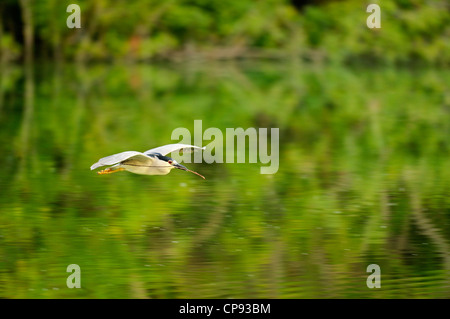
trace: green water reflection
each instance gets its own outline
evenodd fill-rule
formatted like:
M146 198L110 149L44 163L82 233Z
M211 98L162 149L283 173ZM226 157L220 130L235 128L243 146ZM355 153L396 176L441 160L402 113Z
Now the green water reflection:
M310 66L295 62L273 63L192 62L178 65L126 65L54 66L40 65L27 73L19 66L3 68L1 74L0 99L0 297L16 298L363 298L450 297L450 109L449 72L441 70L374 69ZM173 128L184 127L193 130L194 119L203 119L203 128L280 127L280 168L275 175L260 175L260 164L188 164L190 168L206 176L206 181L177 169L166 176L142 176L123 172L99 177L88 168L101 157L126 150L144 150L169 143ZM81 289L69 289L66 285L68 264L78 264L81 268ZM369 289L366 285L368 264L378 264L381 268L381 289Z

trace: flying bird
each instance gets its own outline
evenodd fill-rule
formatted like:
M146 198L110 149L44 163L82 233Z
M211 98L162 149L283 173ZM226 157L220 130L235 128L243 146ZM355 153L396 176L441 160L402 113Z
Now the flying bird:
M113 165L96 173L101 174L109 174L125 170L136 174L149 175L166 175L174 168L180 169L189 172L193 173L205 179L205 177L194 171L190 170L166 155L175 151L183 149L183 152L199 150L203 150L206 148L192 145L182 144L170 144L151 149L144 152L143 153L135 151L127 151L105 157L101 159L90 167L91 170L108 165Z

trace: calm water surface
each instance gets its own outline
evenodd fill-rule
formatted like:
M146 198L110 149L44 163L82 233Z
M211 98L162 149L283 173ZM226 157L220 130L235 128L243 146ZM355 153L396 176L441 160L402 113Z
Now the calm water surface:
M20 66L6 67L0 74L0 297L7 298L438 298L450 298L450 108L449 73L441 70L372 69L310 66L299 63L262 63L242 64L223 62L168 65L115 65L63 66L43 65L27 71ZM172 143L171 134L176 127L185 127L192 131L195 119L203 119L203 128L280 127L280 167L275 175L260 175L260 164L185 164L204 175L206 180L177 169L166 176L142 176L124 172L99 176L88 168L101 157L127 150L143 151L156 146ZM68 289L66 267L77 263L81 269L81 289ZM366 284L370 263L381 267L381 289L369 289Z

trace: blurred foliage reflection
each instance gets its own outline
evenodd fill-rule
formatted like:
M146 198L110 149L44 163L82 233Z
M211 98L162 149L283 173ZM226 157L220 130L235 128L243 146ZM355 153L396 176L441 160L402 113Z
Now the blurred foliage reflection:
M66 65L62 68L44 64L29 72L14 66L4 67L1 73L0 112L0 297L17 298L228 298L294 298L327 297L360 298L450 297L450 199L450 100L448 72L430 69L353 69L334 66L307 66L297 61L281 63L193 63L161 65ZM172 130L178 127L193 129L193 119L203 119L203 127L280 127L280 170L274 175L259 175L259 164L189 164L190 168L205 174L205 180L177 170L166 176L140 176L127 173L99 176L88 169L99 157L126 150L142 150L169 143ZM366 266L373 263L381 265L382 289L367 289ZM81 265L81 289L68 289L66 267L73 263Z

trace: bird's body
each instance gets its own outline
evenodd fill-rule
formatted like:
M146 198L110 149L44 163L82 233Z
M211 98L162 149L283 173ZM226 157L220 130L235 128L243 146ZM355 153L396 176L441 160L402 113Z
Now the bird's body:
M97 174L109 174L111 173L125 170L136 174L147 175L167 175L173 168L177 168L183 170L191 172L204 178L202 175L188 169L171 158L166 155L174 151L196 149L204 150L204 148L185 144L169 144L149 150L143 153L134 151L127 151L102 158L96 163L91 166L91 170L107 165L113 165L108 168L100 171Z
M165 175L169 173L173 167L171 164L156 166L151 166L153 161L147 161L143 162L135 159L125 160L121 165L125 170L136 174L147 175Z

